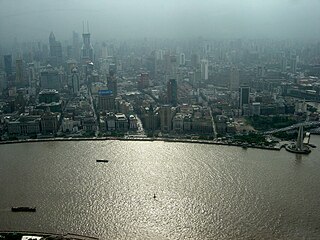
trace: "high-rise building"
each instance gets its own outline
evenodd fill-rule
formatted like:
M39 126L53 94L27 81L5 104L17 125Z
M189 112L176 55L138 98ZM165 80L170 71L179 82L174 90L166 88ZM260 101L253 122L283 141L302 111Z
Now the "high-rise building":
M58 66L62 65L62 47L60 42L58 41L56 41L55 36L53 32L51 32L49 37L50 55L50 63L54 66Z
M12 74L12 55L4 55L4 70L7 76L11 76Z
M80 91L80 77L78 71L78 70L76 67L72 69L71 74L71 79L72 89L72 93L75 95L79 95Z
M198 67L200 63L200 58L198 54L192 54L191 57L191 63L192 67L197 68L198 68Z
M101 52L101 56L103 59L107 59L108 56L107 45L104 41L102 44Z
M184 66L186 63L185 59L185 55L186 54L182 53L180 55L180 66Z
M17 59L16 62L16 85L19 87L24 87L25 85L24 78L24 74L23 63L22 59Z
M167 97L168 101L167 101L168 103L174 105L172 106L176 106L177 102L177 83L176 79L170 79L167 83Z
M201 62L201 80L208 80L208 60L204 59L202 59Z
M92 61L90 62L94 62L94 50L92 44L91 46L90 37L89 29L87 26L87 33L83 33L82 35L83 39L83 44L81 50L81 61L83 64Z
M78 62L80 59L80 43L79 34L77 32L73 31L73 41L72 46L74 60L75 58Z
M287 60L284 53L281 55L281 70L282 72L286 72L287 66Z
M176 78L178 64L177 60L177 56L175 55L170 55L170 73L169 73L171 78Z
M41 71L40 76L40 85L42 89L53 89L60 90L61 86L58 70L55 69L49 64Z
M239 89L239 108L242 109L243 105L248 104L249 104L249 100L250 88L249 86L241 86Z
M237 68L233 67L232 67L230 71L230 75L229 90L233 91L237 91L239 88L240 81L239 78L239 70Z
M117 95L117 77L113 74L109 74L109 76L107 78L107 84L108 90L111 90L113 95L116 97Z
M292 55L291 58L290 63L290 67L291 73L296 73L297 69L297 57L296 55Z
M115 109L115 97L112 92L113 91L107 90L99 90L98 93L99 94L98 99L98 106L99 110L109 112L113 112Z
M264 78L266 73L266 67L262 65L260 66L258 66L258 77Z

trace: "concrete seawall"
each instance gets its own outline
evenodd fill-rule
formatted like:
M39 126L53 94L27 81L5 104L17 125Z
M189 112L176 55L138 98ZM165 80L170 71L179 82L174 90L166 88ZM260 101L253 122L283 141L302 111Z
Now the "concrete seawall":
M98 138L94 137L92 138L55 138L33 139L18 140L8 141L0 141L0 144L13 144L26 143L47 142L53 142L74 141L106 141L110 140L127 141L161 141L168 142L187 143L204 144L219 145L230 146L243 147L241 144L229 143L212 141L208 140L197 140L181 139L159 138L136 138L114 137L102 137ZM280 151L282 147L283 146L277 147L255 146L247 146L247 148L252 148L268 150L275 150Z

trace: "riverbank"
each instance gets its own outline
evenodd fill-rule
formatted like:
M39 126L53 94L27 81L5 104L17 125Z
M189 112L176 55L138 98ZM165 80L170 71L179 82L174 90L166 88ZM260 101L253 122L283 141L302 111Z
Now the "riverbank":
M26 139L7 141L0 141L0 144L14 144L25 143L48 142L52 142L59 141L57 142L66 141L106 141L110 140L129 141L157 141L168 142L189 143L204 144L219 145L230 146L243 147L244 149L249 148L253 148L269 150L274 150L279 151L284 146L276 146L268 147L270 146L250 145L245 145L236 143L211 140L197 140L191 139L161 138L139 137L95 137L87 138L89 137L83 138L74 138L68 137L70 138L54 138L32 139Z

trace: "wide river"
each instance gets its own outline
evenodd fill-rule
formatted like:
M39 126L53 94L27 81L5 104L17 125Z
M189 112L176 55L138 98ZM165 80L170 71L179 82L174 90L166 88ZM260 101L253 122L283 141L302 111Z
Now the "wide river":
M320 136L311 136L311 142L319 146L308 155L295 155L284 150L274 151L225 146L186 143L105 141L32 143L0 145L0 230L24 230L63 233L69 232L99 237L101 239L291 239L320 239ZM11 213L11 206L36 206L36 213ZM96 159L108 159L109 163L96 163Z

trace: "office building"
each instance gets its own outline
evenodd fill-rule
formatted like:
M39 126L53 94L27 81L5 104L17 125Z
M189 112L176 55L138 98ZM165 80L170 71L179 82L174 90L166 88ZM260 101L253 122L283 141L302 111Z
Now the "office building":
M11 76L12 74L12 55L4 55L4 70L6 74L6 76Z
M290 67L291 73L295 74L297 71L297 57L296 55L292 55L291 58L290 63Z
M98 93L98 107L100 111L113 112L115 109L115 97L112 92L113 91L107 90L99 90Z
M80 92L80 76L78 72L78 69L75 67L72 69L71 78L72 94L78 96Z
M230 75L229 88L230 91L237 91L239 88L240 81L239 74L239 70L237 68L233 67L232 67L230 71Z
M72 46L73 54L73 58L77 60L78 62L80 59L80 41L79 34L77 32L73 31L73 41Z
M55 36L53 32L51 32L49 37L50 55L50 63L54 66L58 66L62 65L63 62L62 57L62 47L60 42L58 41L56 41Z
M94 62L94 50L92 44L91 46L90 37L89 29L87 26L87 33L83 33L82 35L83 39L83 44L81 48L81 60L82 64L84 64L88 62Z
M243 105L245 105L249 104L249 100L250 88L249 86L241 86L239 89L239 108L242 109Z
M167 83L167 97L168 101L167 101L168 103L174 105L172 106L176 106L177 102L177 83L176 79L170 79Z
M60 90L61 86L59 74L58 70L54 68L49 64L41 71L40 76L40 85L42 89L53 89Z
M23 87L25 86L24 77L24 72L23 63L22 59L17 59L16 62L16 83L17 87Z
M107 77L107 86L108 90L112 91L112 93L116 98L117 94L117 77L115 75L111 74Z
M201 62L201 80L208 80L208 60L204 59L202 59Z
M183 53L181 53L180 56L180 63L179 61L180 65L181 66L185 66L186 62L185 58L185 54Z

